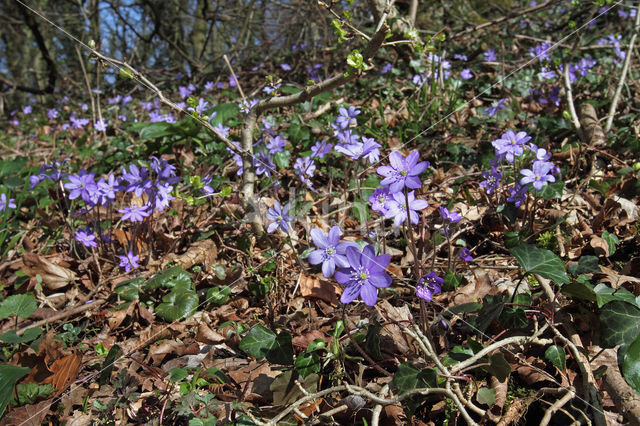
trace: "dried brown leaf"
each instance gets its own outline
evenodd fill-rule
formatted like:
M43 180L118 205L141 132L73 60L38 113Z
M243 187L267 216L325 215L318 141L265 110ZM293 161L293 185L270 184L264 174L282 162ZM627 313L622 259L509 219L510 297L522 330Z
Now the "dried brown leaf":
M25 253L23 256L23 260L24 266L23 270L28 276L33 277L40 274L44 286L51 290L55 290L66 286L76 280L76 274L69 269L58 265L34 253Z
M180 255L170 254L166 256L162 263L162 268L165 268L171 261L181 266L186 270L198 264L206 266L213 264L217 257L217 247L214 241L210 239L206 239L193 243L185 253Z
M36 404L27 405L15 408L8 412L0 424L3 426L39 426L49 412L49 409L53 401L51 399L46 401L42 401Z
M75 354L70 354L53 362L48 368L54 374L46 379L45 379L44 383L52 384L56 389L59 396L77 377L81 367L82 356Z
M300 273L300 287L301 295L306 298L318 298L327 302L328 303L337 304L338 300L334 286L328 281Z

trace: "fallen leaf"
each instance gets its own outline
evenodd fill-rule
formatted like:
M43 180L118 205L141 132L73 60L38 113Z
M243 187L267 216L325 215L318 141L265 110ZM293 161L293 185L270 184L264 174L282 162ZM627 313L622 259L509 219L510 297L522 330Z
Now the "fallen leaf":
M69 269L53 263L35 253L24 253L23 258L24 267L23 270L28 276L33 277L40 275L44 286L51 290L55 290L66 286L76 280L76 274Z
M225 341L224 336L211 329L206 323L201 323L198 327L198 331L195 338L198 342L209 344L215 344L220 343Z
M43 383L48 383L53 385L57 391L57 395L61 394L77 377L81 367L82 356L75 354L70 354L55 361L51 365L46 367L54 374L43 381Z
M51 400L45 400L36 404L32 404L19 407L13 409L5 415L0 425L5 426L40 426L42 422L49 412L49 409L53 401Z
M165 268L170 262L174 262L179 265L180 265L186 270L198 264L204 265L205 267L213 264L217 257L217 247L214 241L210 239L206 239L193 243L185 253L180 255L170 254L165 257L162 263L162 268Z
M332 304L338 304L338 299L335 291L335 287L328 281L300 273L300 291L302 296L306 298L318 298Z

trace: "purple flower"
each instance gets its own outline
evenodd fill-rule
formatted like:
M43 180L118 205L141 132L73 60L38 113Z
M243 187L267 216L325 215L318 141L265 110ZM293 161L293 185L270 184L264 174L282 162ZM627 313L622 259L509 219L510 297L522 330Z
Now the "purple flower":
M385 74L391 70L392 68L392 64L389 62L388 62L382 67L380 72L383 74Z
M411 224L417 224L419 220L419 217L417 213L418 210L422 210L428 207L428 201L420 199L415 199L414 191L412 191L407 194L407 198L405 200L405 194L401 192L398 192L391 194L393 199L388 202L388 210L384 218L394 218L394 226L398 227L407 220L409 216ZM407 213L407 199L409 210Z
M120 183L120 179L115 177L113 174L109 174L106 180L103 178L100 179L97 184L97 188L99 199L100 205L108 205L115 200L116 193L119 189Z
M389 185L391 193L401 192L404 187L415 189L421 187L421 182L418 175L428 168L430 164L428 161L418 162L420 154L416 151L411 152L405 159L398 151L393 151L389 157L391 166L381 166L377 168L377 173L385 177L380 183L383 185Z
M282 63L280 66L283 71L289 71L293 68L290 65L286 63Z
M97 185L94 180L94 174L86 172L84 168L76 175L69 175L68 178L69 182L64 184L64 188L70 190L69 199L72 200L81 197L85 202L91 205L95 204L98 200Z
M122 168L122 178L130 183L126 187L126 192L134 192L136 197L140 197L142 193L151 188L152 184L151 180L147 179L147 169L144 167L138 167L134 164L130 164L128 173L125 168Z
M81 106L81 110L84 112L86 112L88 109L88 105L85 103L84 102Z
M550 89L549 96L549 98L553 104L559 107L561 103L560 94L560 88L559 86L555 86Z
M237 87L237 82L236 77L235 79L233 75L229 75L228 81L229 87L233 88L236 87Z
M543 42L528 51L531 57L538 58L541 60L545 60L549 61L550 59L549 53L552 46L552 44L548 42Z
M249 100L244 100L239 104L238 105L239 107L241 112L248 115L249 111L260 101L257 99L251 99Z
M47 111L47 116L49 120L53 120L57 118L58 112L56 108L52 108Z
M483 57L484 57L484 61L489 62L495 62L497 59L496 53L494 49L488 49L488 50L484 52Z
M195 108L191 107L187 108L188 111L192 111L198 114L199 115L203 115L203 114L208 107L210 103L202 98L198 98L198 103Z
M468 57L466 55L462 54L454 54L453 57L455 59L463 61L468 61Z
M353 144L358 143L359 135L350 129L345 130L335 130L334 133L338 140L342 144ZM337 126L332 122L332 126L337 129Z
M160 180L167 180L171 183L175 183L180 179L176 177L175 172L176 168L172 165L165 159L159 159L155 156L151 156L150 169L157 175Z
M482 176L485 180L480 183L479 186L485 188L487 194L490 194L496 190L499 186L502 175L494 166L490 172L484 171L482 172Z
M212 91L215 87L215 83L211 81L205 82L204 89L208 91Z
M372 210L376 211L382 214L382 215L386 215L389 210L389 203L392 199L387 186L382 188L377 188L374 192L369 198L371 205Z
M263 174L267 177L271 177L271 171L275 170L276 166L271 159L270 155L263 153L259 153L254 157L254 161L255 172L257 176L263 175Z
M440 206L439 209L441 215L444 220L449 222L449 224L453 224L458 222L463 218L456 212L450 212L446 207Z
M102 132L106 130L107 129L107 125L104 120L100 119L99 119L95 122L94 126L95 130Z
M420 279L416 288L416 295L421 298L427 301L431 301L434 295L441 292L441 287L444 283L444 279L440 277L433 271L420 278Z
M330 153L333 146L325 141L323 140L318 140L311 148L312 153L311 157L323 158L326 155Z
M83 231L84 230L77 230L75 234L75 239L86 247L97 247L96 238L94 234L87 230Z
M89 119L83 118L78 119L73 115L69 116L69 120L71 124L74 129L83 129L90 122Z
M523 186L516 183L514 186L509 188L509 195L507 199L508 202L514 203L515 207L519 207L526 200L528 189L526 186Z
M348 268L349 264L345 255L347 247L357 247L357 243L346 241L340 243L341 229L337 226L333 226L329 231L328 235L325 235L319 228L315 228L310 231L311 238L318 249L311 252L308 258L309 262L313 265L322 264L323 277L328 278L334 276L336 265L341 268Z
M135 269L139 267L140 266L137 262L139 261L139 256L135 256L132 251L129 251L126 256L119 256L120 262L119 267L123 267L125 268L125 272L129 272L133 269Z
M498 157L504 155L506 159L509 163L513 163L514 159L522 155L524 151L524 144L532 138L525 133L527 132L519 132L516 134L511 130L509 130L502 135L500 139L494 140L492 144Z
M316 169L315 163L311 158L307 157L300 157L296 159L293 168L298 171L298 174L304 176L313 177Z
M459 254L460 257L463 261L468 262L473 260L473 258L471 255L470 250L466 248L462 248Z
M148 204L143 206L133 205L129 207L123 209L119 209L118 212L123 214L122 220L128 220L132 222L143 222L145 218L151 215Z
M487 107L484 112L490 117L492 117L498 112L504 109L504 103L510 99L508 98L503 98L498 101L493 103L491 107Z
M32 110L32 106L30 105L26 105L23 109L23 114L27 115L31 114Z
M537 190L541 190L545 186L547 182L555 182L555 177L551 173L555 165L549 162L536 160L533 164L532 169L523 169L519 172L524 176L520 181L521 186L529 183L533 183L533 187Z
M293 221L293 216L289 212L291 206L288 202L283 208L278 201L275 201L274 206L268 209L266 215L269 220L274 221L267 227L267 232L270 233L274 231L279 227L283 232L287 232L292 228L288 222Z
M30 185L29 190L31 190L35 188L44 178L44 176L42 175L32 175L29 177L29 181Z
M346 286L341 297L341 302L346 304L352 302L360 296L366 305L370 306L374 306L377 301L378 288L384 288L389 287L392 281L391 277L384 272L390 261L390 255L386 254L375 256L375 251L373 245L366 245L361 254L356 247L351 246L346 248L346 255L349 267L338 270L335 274L336 281L342 285Z
M278 135L274 137L269 137L266 146L269 151L269 153L273 155L274 154L278 152L282 152L284 149L287 141L283 138L283 136L279 134L280 135Z
M15 203L15 199L11 198L8 198L6 194L1 192L0 197L0 212L5 211L8 209L16 209L17 207Z
M357 124L356 116L360 114L360 110L353 106L349 106L348 109L342 107L338 110L340 115L336 118L335 122L337 126L341 129L345 130L353 125Z
M468 80L474 77L474 76L470 69L466 68L468 69L463 69L460 74L461 78L464 80Z
M217 124L219 125L214 126L214 128L221 136L225 137L225 138L229 136L230 128L225 126L221 123ZM212 114L212 117L215 117L216 113Z

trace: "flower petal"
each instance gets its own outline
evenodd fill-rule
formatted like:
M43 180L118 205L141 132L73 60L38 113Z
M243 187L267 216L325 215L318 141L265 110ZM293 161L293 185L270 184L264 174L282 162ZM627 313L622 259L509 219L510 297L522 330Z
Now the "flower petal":
M376 169L377 173L383 176L388 176L394 173L395 171L392 167L388 166L381 166Z
M351 267L356 268L360 266L361 266L361 254L356 247L348 247L346 250L346 256L349 263Z
M371 267L372 262L375 262L375 250L373 246L372 245L369 245L365 246L362 252L361 259L361 264L364 268L369 269L370 265Z
M318 248L323 249L327 248L329 245L327 238L323 232L318 228L313 228L310 232L311 237L314 243Z
M417 176L425 170L431 165L428 161L424 161L417 164L413 167L411 169L408 174L413 176Z
M316 265L322 263L324 258L324 250L315 250L309 254L308 259L309 263L313 265Z
M365 283L360 290L360 296L366 305L370 306L374 306L377 301L377 288L372 285Z
M278 222L273 222L268 226L267 231L268 233L272 233L278 226Z
M348 285L351 279L351 275L353 271L352 269L348 268L349 269L345 268L339 270L335 273L334 278L339 284L344 285Z
M356 284L348 286L344 289L344 290L340 299L342 303L346 304L350 303L356 299L360 294L361 286Z
M333 259L328 259L328 260L324 262L322 266L323 276L326 278L330 278L334 275L335 269L335 263Z
M378 288L385 288L391 285L392 281L391 277L387 274L385 273L381 273L377 274L374 274L369 277L369 282L374 286Z
M339 226L334 226L329 230L328 237L328 241L329 245L335 247L339 242L340 237L341 235L341 231Z
M397 170L403 170L404 168L404 158L398 151L394 151L390 154L389 159L390 163L393 168Z

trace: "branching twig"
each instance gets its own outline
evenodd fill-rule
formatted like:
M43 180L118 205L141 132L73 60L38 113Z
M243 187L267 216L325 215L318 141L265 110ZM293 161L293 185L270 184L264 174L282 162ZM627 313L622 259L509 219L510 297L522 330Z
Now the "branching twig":
M614 96L611 103L604 130L608 133L611 129L616 110L624 84L631 60L635 40L640 29L640 1L639 1L636 8L636 14L633 32L626 55L621 74Z
M550 420L552 416L572 399L575 395L575 391L572 389L562 389L566 391L565 395L559 399L546 410L545 414L540 423L540 426L544 426L548 425Z

